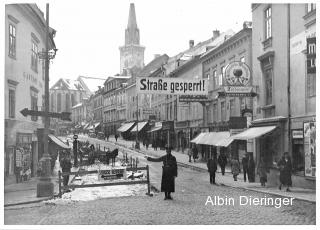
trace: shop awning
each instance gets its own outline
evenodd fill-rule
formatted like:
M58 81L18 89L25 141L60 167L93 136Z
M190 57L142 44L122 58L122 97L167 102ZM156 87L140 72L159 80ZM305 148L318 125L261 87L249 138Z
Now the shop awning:
M132 128L131 132L137 132L137 126L138 128L138 132L142 130L140 129L144 129L142 128L149 122L145 121L147 122L138 122L138 124L137 124Z
M71 147L66 144L61 140L55 136L51 134L48 135L48 136L50 140L51 140L56 144L62 148L66 149L70 149Z
M205 137L208 133L209 132L204 132L202 133L201 133L196 137L189 142L191 142L197 144L198 144L199 141Z
M162 127L154 127L149 131L147 132L153 132L158 131L162 129Z
M232 137L233 139L238 140L243 140L254 139L264 135L274 130L278 126L265 126L263 127L256 127L250 128L240 133L233 136Z
M218 144L223 141L230 137L230 133L228 132L209 132L206 136L199 141L198 144L210 145L215 146L219 146L216 144Z
M83 129L87 129L87 128L89 125L89 123L86 123L83 128Z
M120 132L125 132L129 129L134 125L134 122L131 122L129 123L124 124L119 128L116 130Z
M228 147L234 140L231 135L230 137L222 140L217 143L216 142L216 146L224 147Z
M102 123L100 122L96 122L98 123L94 123L94 128L96 128Z

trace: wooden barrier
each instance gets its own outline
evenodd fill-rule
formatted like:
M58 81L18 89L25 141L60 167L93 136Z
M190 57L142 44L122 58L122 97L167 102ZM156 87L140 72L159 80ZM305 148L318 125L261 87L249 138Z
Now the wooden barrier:
M59 196L61 199L62 193L62 189L72 189L77 188L96 187L111 186L122 185L143 184L147 184L147 191L146 195L153 196L150 192L150 184L149 169L149 165L146 165L146 167L134 167L126 168L126 171L146 170L147 174L147 176L146 180L142 180L136 181L133 180L120 182L104 183L96 184L76 185L69 185L65 186L61 184L62 182L62 178L63 176L74 175L82 175L98 173L103 173L111 170L103 170L97 171L99 170L88 171L68 172L63 172L63 174L60 170L58 173L59 177Z

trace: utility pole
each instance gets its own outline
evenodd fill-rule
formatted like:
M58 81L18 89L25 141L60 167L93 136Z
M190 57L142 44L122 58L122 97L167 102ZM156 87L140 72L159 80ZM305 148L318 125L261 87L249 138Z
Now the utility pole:
M46 7L46 33L45 56L45 116L44 133L43 140L44 148L44 152L40 161L42 166L42 174L39 181L37 185L37 197L53 196L54 186L51 180L51 158L49 154L48 141L49 127L50 123L49 112L49 5L47 2Z
M138 140L138 129L139 131L138 126L139 121L138 116L138 109L139 111L138 106L138 102L139 96L138 98L138 94L137 92L136 101L136 123L137 121L136 128L137 126L136 133L136 146L135 144L136 149L140 149L140 144Z

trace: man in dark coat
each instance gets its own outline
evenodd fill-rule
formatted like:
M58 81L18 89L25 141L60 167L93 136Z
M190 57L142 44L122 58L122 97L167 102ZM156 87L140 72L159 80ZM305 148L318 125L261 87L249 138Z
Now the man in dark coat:
M197 145L193 145L192 151L193 155L194 162L196 161L194 160L198 158L198 150L196 146Z
M247 178L248 172L249 158L247 154L242 158L242 164L244 177L244 181L245 183Z
M60 167L61 165L62 172L71 172L71 168L72 166L69 154L65 151L63 151L63 156L61 157L63 157L60 162ZM68 185L69 179L69 175L65 175L64 177L63 175L63 185L66 186Z
M280 184L279 188L281 191L281 187L282 185L287 186L287 190L285 191L290 191L289 187L292 186L292 178L291 180L292 167L291 160L289 156L288 152L285 152L283 156L277 164L280 170Z
M215 181L215 173L217 169L217 163L216 156L212 155L212 158L208 160L207 164L209 175L210 173L210 184L216 184Z
M166 146L166 150L167 154L158 158L154 158L146 156L145 157L148 161L157 162L163 162L163 166L161 185L161 192L165 192L165 198L163 199L168 200L166 199L172 200L172 198L170 194L171 192L175 192L175 177L177 177L177 164L176 159L171 153L172 147L170 147Z
M249 155L248 170L248 178L249 182L255 182L255 164L252 153Z
M225 173L225 169L227 162L227 158L225 154L224 153L220 153L219 157L218 158L218 162L221 169L222 175L226 174Z

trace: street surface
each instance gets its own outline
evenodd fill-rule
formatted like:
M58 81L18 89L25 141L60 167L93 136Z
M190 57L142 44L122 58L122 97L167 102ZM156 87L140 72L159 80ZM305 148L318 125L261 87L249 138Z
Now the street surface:
M62 204L47 204L41 203L22 206L17 206L5 208L4 215L4 224L45 224L49 225L54 224L165 224L271 224L316 224L316 205L312 203L302 201L294 200L292 206L282 206L280 209L273 206L255 206L251 205L241 206L236 201L234 205L228 205L216 206L209 204L205 206L208 196L232 197L236 200L241 196L250 196L259 198L272 196L261 193L218 185L209 185L209 175L206 173L194 171L190 169L179 167L176 182L176 191L173 195L173 200L163 200L164 196L162 193L155 193L153 197L142 195L137 196L105 198L91 201L82 201L70 203L66 205ZM140 153L128 150L128 156L132 156L139 157L140 165L150 164L151 182L156 188L160 189L162 163L147 162ZM114 149L113 145L100 140L89 138L89 142L102 143Z

